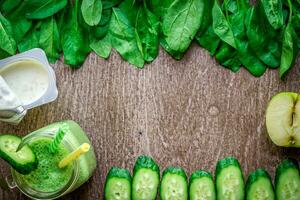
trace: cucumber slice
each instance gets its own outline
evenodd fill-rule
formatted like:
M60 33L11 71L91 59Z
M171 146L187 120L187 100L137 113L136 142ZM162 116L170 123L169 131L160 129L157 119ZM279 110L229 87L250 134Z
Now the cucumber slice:
M7 163L8 162L11 167L21 174L28 174L32 171L36 169L38 165L38 162L36 156L29 146L27 145L26 145L21 149L17 152L16 151L18 147L22 140L20 137L14 135L10 135L6 134L7 135L0 135L0 157L4 159Z
M276 171L275 182L276 194L277 200L299 200L300 198L300 181L299 168L298 163L294 160L290 159L286 159L288 160L284 160L277 168Z
M134 172L132 184L132 199L135 200L155 200L157 195L158 188L160 180L160 172L159 167L151 157L148 157L143 155L139 157L138 158L134 167Z
M191 175L190 179L189 196L190 200L215 200L216 198L216 194L214 182L211 174L207 172L200 170L198 170Z
M246 199L249 200L275 200L275 195L272 183L270 176L267 171L266 171L263 169L257 169L257 170L249 175L246 185Z
M240 166L240 165L237 159L231 157L227 157L222 160L219 160L217 164L216 171L216 183L217 195L217 199L222 200L243 200L245 195L245 186L242 172Z
M168 167L163 173L160 190L160 194L161 200L187 200L188 198L188 189L187 178L186 174L183 169L174 167Z
M114 167L112 167L109 172L106 179L105 188L105 200L131 200L131 183L132 181L131 176L129 171L125 169Z

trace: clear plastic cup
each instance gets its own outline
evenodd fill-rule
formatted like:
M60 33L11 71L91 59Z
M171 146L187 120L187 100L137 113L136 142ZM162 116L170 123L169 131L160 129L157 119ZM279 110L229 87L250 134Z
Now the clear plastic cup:
M0 70L15 62L21 61L24 60L32 60L41 64L43 68L47 71L48 77L49 82L48 87L44 94L41 97L34 101L28 104L22 105L26 111L27 110L28 110L51 102L57 99L58 93L57 87L56 84L56 79L54 71L50 65L47 59L45 52L41 49L36 48L7 58L0 60ZM19 117L17 116L12 117L10 120L6 120L4 121L14 123L16 124L20 121L20 117L23 117L24 115Z

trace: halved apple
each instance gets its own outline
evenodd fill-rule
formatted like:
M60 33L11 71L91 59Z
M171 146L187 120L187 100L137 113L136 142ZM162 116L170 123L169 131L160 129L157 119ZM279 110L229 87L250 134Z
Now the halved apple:
M266 113L266 125L268 133L271 139L276 145L286 147L300 147L300 94L296 93L288 92L284 92L278 94L273 97L269 103Z

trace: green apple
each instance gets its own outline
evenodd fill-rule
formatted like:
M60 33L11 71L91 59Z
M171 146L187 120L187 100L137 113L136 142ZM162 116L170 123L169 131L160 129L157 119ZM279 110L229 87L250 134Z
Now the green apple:
M278 94L273 97L269 103L266 113L266 125L268 133L271 139L276 145L286 147L300 147L300 94L296 93L288 92L284 92Z

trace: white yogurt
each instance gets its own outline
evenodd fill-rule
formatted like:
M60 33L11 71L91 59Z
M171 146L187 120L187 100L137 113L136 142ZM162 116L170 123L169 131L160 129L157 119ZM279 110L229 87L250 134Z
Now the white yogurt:
M0 74L3 78L9 87L15 94L20 101L21 101L23 105L29 105L43 96L47 90L49 85L49 80L48 73L41 63L33 60L21 60L12 63L4 67L0 70Z
M13 109L21 105L21 103L14 93L7 84L4 79L0 76L0 110L6 110Z

